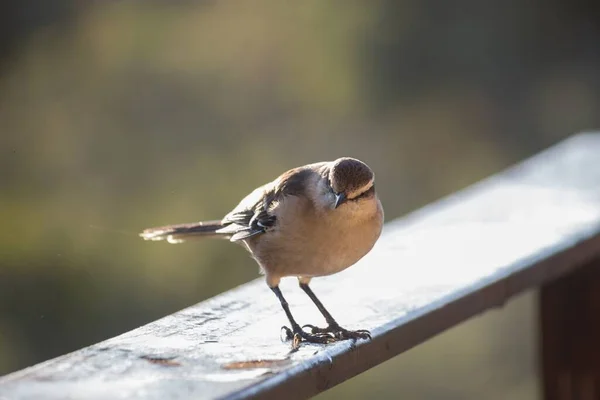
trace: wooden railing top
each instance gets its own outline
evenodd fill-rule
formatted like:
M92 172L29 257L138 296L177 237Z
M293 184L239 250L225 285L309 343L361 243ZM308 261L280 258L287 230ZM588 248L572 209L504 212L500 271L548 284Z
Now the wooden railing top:
M290 354L288 345L279 340L279 327L287 322L277 300L261 279L254 281L122 335L32 367L0 378L0 399L104 399L299 398L311 396L366 370L489 308L500 306L511 296L544 283L577 268L592 258L600 256L600 134L581 134L569 139L519 165L387 225L375 249L355 266L342 273L313 281L313 288L337 319L348 328L371 329L372 341L342 342L325 346L304 344L299 351ZM310 301L298 288L294 280L282 283L282 288L299 322L322 324L322 319Z

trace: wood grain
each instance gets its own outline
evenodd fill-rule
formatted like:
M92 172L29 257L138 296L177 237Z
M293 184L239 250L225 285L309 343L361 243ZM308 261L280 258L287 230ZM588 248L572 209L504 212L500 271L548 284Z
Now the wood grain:
M600 399L600 259L596 259L575 272L543 286L540 293L541 341L542 369L544 393L544 400L595 400Z
M372 252L355 266L339 274L313 281L313 289L340 323L350 329L370 329L373 335L372 341L344 342L328 345L303 345L297 353L289 354L289 345L279 340L279 328L287 322L277 300L261 279L254 281L122 335L21 371L0 378L0 399L94 399L305 398L327 389L368 369L487 309L502 306L508 298L529 288L537 287L575 270L600 255L600 134L584 134L576 136L502 173L386 225L382 237ZM300 323L323 324L319 313L293 280L284 280L281 287Z

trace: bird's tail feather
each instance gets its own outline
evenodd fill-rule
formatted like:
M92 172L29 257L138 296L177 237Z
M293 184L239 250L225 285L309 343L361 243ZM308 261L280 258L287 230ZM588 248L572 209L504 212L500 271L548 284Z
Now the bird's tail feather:
M170 225L145 229L140 235L140 236L146 240L151 240L155 241L166 240L170 243L179 243L189 239L217 237L228 238L228 234L219 233L216 231L224 227L220 220L216 220L214 221L208 221L193 223Z

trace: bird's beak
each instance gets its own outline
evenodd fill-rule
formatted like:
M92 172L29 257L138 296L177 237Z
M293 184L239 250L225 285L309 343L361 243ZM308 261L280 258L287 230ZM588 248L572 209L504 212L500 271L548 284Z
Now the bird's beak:
M334 208L337 208L346 201L347 198L345 193L343 192L336 194Z

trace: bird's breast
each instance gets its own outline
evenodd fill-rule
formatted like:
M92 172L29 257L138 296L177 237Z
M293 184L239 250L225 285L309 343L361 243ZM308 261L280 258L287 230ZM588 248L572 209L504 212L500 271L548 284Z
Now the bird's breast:
M329 275L343 270L354 264L370 251L380 235L383 223L383 211L378 200L374 199L375 201L371 210L355 210L350 207L337 209L325 214L315 214L303 213L303 217L288 221L279 219L280 224L276 231L262 235L250 247L255 257L268 274L280 276L318 276Z
M327 232L322 232L322 237L326 239L321 242L317 240L312 246L320 249L320 260L314 260L315 263L319 263L322 270L314 276L332 274L343 270L354 264L367 254L372 248L379 237L382 229L383 221L383 215L379 213L375 213L368 218L361 219L345 218L341 218L336 221L326 228ZM318 238L317 234L314 238Z

